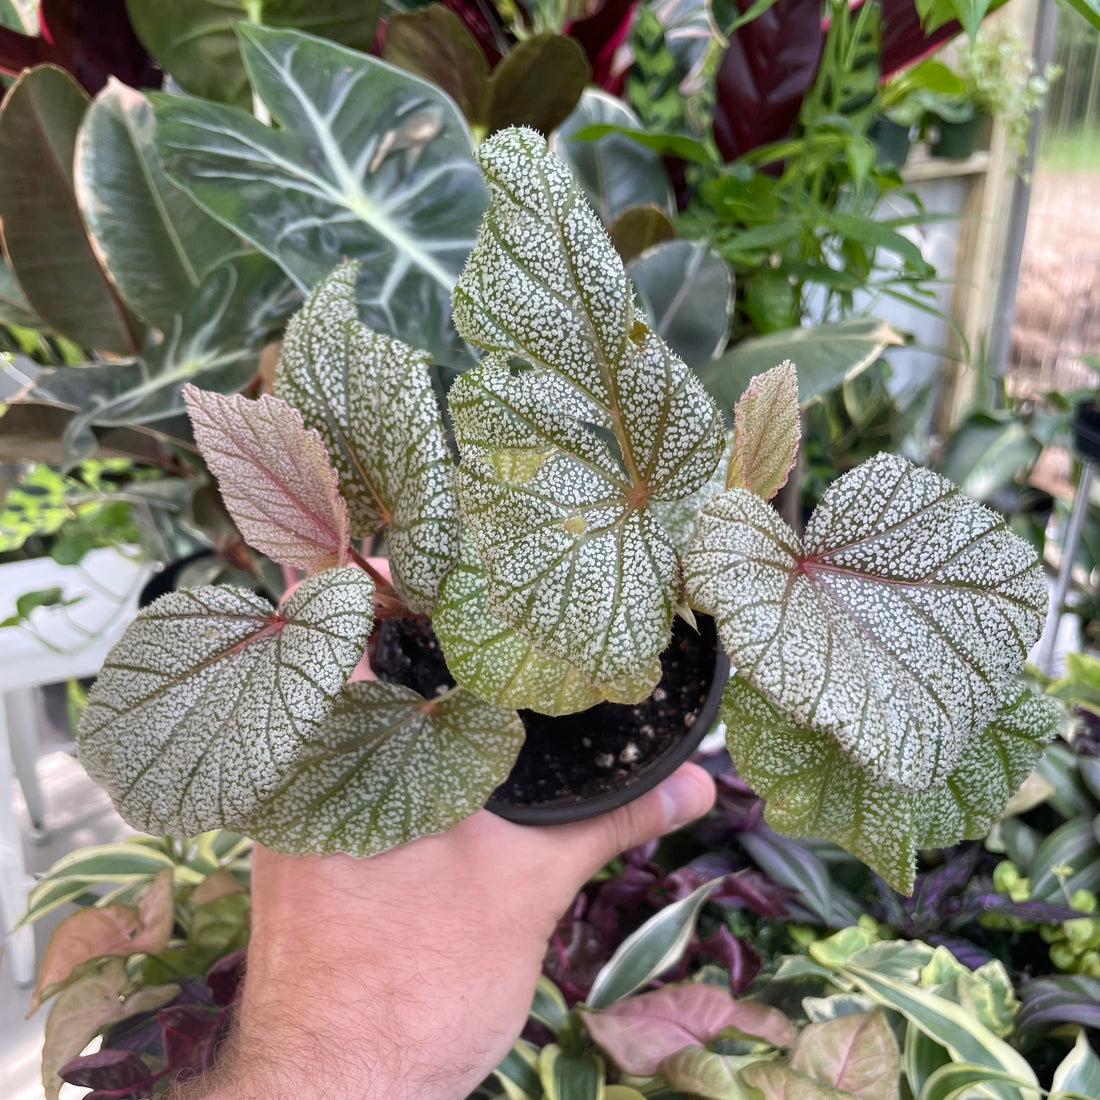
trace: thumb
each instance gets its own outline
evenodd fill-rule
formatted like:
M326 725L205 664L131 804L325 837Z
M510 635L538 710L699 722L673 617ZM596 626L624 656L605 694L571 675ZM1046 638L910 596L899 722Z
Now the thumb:
M611 812L577 823L546 829L554 834L555 844L570 847L573 858L571 862L584 881L621 852L672 831L707 813L714 805L716 793L713 779L704 769L688 762L646 794Z

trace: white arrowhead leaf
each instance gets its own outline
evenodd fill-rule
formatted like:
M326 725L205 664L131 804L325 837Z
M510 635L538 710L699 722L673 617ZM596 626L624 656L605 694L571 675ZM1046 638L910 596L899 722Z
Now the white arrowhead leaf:
M326 571L305 580L278 612L263 598L245 589L209 586L169 593L141 612L109 654L91 694L79 728L80 759L90 776L107 789L120 813L136 828L155 834L192 835L214 828L236 828L273 791L324 720L364 650L373 621L373 581L357 568Z
M724 647L739 674L778 706L792 721L826 731L851 758L875 778L915 790L929 788L950 773L968 741L989 722L1004 685L1020 668L1039 632L1048 599L1036 553L994 513L965 497L946 479L895 456L879 455L834 482L808 524L803 544L768 505L744 490L733 489L706 504L694 539L684 557L685 588L693 606L715 616Z
M367 857L425 835L440 833L481 808L493 789L506 779L525 737L522 722L514 711L488 703L459 688L436 700L427 700L405 686L374 681L349 683L326 722L273 795L253 814L244 831L267 846L286 853L341 852Z
M274 392L292 403L324 440L338 473L340 489L350 506L351 530L359 538L385 528L387 552L395 585L413 611L428 612L434 605L440 584L457 555L457 510L452 491L452 466L429 373L431 357L392 338L372 332L360 322L354 296L359 266L348 262L335 270L318 285L288 326Z
M801 433L797 375L793 364L788 360L763 374L754 377L735 407L734 448L726 478L726 488L745 488L768 501L783 487L796 460Z
M588 709L607 697L565 661L539 654L527 640L491 614L487 606L485 574L471 541L464 537L460 558L445 580L432 619L432 627L438 639L449 670L459 683L486 700L511 708L533 708L544 714L561 715ZM639 685L647 695L646 685Z
M896 889L906 894L912 890L917 849L941 847L984 836L1003 810L1008 799L1028 775L1057 726L1057 705L1021 684L1011 684L991 723L968 743L944 779L926 790L914 792L875 778L853 761L829 734L793 720L737 676L726 686L722 711L730 754L738 769L755 792L766 799L765 816L774 829L787 835L821 837L834 841L864 861Z
M478 156L491 190L491 205L454 296L455 321L463 337L491 353L452 387L450 405L462 458L455 486L487 575L489 608L546 654L564 659L595 682L659 675L657 657L668 641L678 577L676 549L653 509L656 503L680 499L704 484L717 464L723 443L720 415L693 374L636 315L630 284L610 241L564 165L532 130L508 129L482 144Z
M217 478L222 499L248 544L279 563L313 572L347 562L350 536L347 509L338 489L336 476L320 434L306 427L299 412L283 400L266 395L254 400L239 394L227 395L201 390L189 383L183 390L196 441L205 461Z

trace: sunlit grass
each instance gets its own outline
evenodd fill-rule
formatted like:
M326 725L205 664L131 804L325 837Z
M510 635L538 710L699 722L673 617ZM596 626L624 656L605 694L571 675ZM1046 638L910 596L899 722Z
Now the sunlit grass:
M1043 136L1039 154L1039 164L1042 169L1053 171L1083 171L1100 170L1100 128L1087 129L1082 126L1062 132L1047 131Z

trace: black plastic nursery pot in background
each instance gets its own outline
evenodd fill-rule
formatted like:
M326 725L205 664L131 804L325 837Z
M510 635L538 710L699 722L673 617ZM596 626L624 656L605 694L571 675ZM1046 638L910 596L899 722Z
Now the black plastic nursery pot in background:
M662 678L650 697L636 705L605 703L577 713L556 717L520 710L526 733L523 747L509 777L492 795L486 807L497 815L519 824L550 825L582 820L616 808L646 793L691 757L716 720L730 665L718 642L714 620L698 615L696 628L676 617L671 642L661 656ZM381 680L405 684L429 698L454 683L429 625L423 620L391 619L383 622L371 662Z
M1074 449L1081 458L1093 464L1100 464L1100 395L1096 398L1083 401L1076 405L1073 421L1073 435Z

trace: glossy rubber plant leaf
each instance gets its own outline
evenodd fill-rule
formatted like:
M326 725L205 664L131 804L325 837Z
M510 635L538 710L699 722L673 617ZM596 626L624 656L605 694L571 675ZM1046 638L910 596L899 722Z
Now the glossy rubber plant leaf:
M268 128L244 111L185 97L154 96L157 125L156 141L169 176L218 219L277 261L303 291L314 287L343 259L362 261L357 297L370 327L429 350L443 362L468 361L450 326L450 295L485 206L485 191L474 164L470 132L453 102L438 89L379 60L298 32L240 25L242 54L257 96L266 104L276 125Z
M801 542L772 510L752 494L735 488L707 504L684 562L686 592L694 607L716 617L722 642L739 676L769 698L793 721L823 731L871 778L919 792L943 781L964 749L992 717L1006 684L1018 671L1040 632L1048 597L1041 567L1031 547L1008 529L1001 517L963 496L948 480L895 456L880 454L832 483L811 519Z
M640 130L641 125L634 113L618 99L605 93L588 88L577 107L555 133L551 147L569 166L588 199L607 228L624 212L635 206L654 205L671 216L676 212L672 189L659 154L618 133L611 132L593 140L582 140L574 136L592 125L607 124Z
M830 1020L809 1024L799 1035L790 1060L791 1068L818 1082L833 1086L863 1100L898 1100L900 1059L897 1042L883 1013L877 1010L840 1016Z
M708 362L723 351L728 340L733 301L733 275L727 263L703 242L677 240L658 243L628 265L627 273L646 306L655 332L692 368Z
M31 309L6 260L0 250L0 324L24 327L40 327L42 322Z
M523 740L523 724L514 711L486 702L459 688L432 701L403 686L375 681L349 683L311 744L305 748L276 791L250 816L245 831L256 840L278 851L294 853L340 851L364 858L423 836L440 833L481 808L492 791L507 778Z
M151 104L145 96L114 80L95 98L83 121L77 143L75 172L77 196L97 254L125 301L146 322L166 330L183 305L199 289L205 277L233 253L243 250L241 240L213 219L164 175L153 142L154 120Z
M97 259L79 209L74 186L73 167L77 133L88 106L88 96L66 72L47 64L25 72L7 93L0 108L0 214L4 248L19 285L30 307L47 325L86 347L123 354L136 352L140 342L139 331Z
M107 789L120 813L136 828L156 834L191 835L213 828L237 828L279 784L319 729L363 653L373 620L373 581L359 569L329 570L306 580L278 611L250 590L212 586L169 593L141 612L110 653L90 696L78 730L79 757L91 777Z
M205 98L247 107L250 99L249 80L234 27L243 22L304 31L359 50L368 50L372 45L382 0L192 0L164 3L159 0L125 0L134 28L146 47L162 67L188 92Z
M801 433L797 375L789 360L752 380L736 406L733 452L726 477L726 488L743 488L768 501L783 487L796 460Z
M566 662L541 654L522 636L494 616L487 605L485 573L469 536L463 538L460 557L443 582L431 623L449 668L456 681L486 700L508 707L537 709L542 714L559 715L585 710L601 702L605 696Z
M724 159L729 162L760 146L785 139L798 118L804 96L817 76L825 39L819 0L780 0L733 33L717 74L713 127L715 140ZM747 10L750 0L736 0L739 11Z
M803 405L854 377L878 360L887 347L904 343L904 337L886 322L874 317L857 317L838 322L785 330L743 340L719 358L699 368L699 374L708 390L724 409L731 409L753 378L786 359L792 361L798 370L799 401Z
M345 264L335 270L317 287L287 328L281 360L277 369L275 392L300 410L307 424L320 432L339 475L340 490L349 505L352 535L364 537L384 529L390 566L397 589L413 610L426 613L434 606L441 583L458 554L457 510L451 487L453 470L429 373L431 356L371 331L360 322L354 296L358 264Z
M339 491L337 476L319 432L306 428L298 410L284 400L265 394L254 400L240 395L222 395L187 384L183 391L196 441L206 463L217 478L220 495L245 540L257 550L281 564L313 572L347 563L350 537L347 506Z
M629 283L606 234L564 165L533 131L512 129L484 142L478 154L492 191L492 205L454 296L456 325L466 339L490 352L476 367L459 378L450 392L450 408L462 457L455 488L486 572L489 610L525 635L540 651L567 661L592 680L632 702L646 696L659 677L658 654L667 646L678 579L676 552L652 505L677 500L705 484L717 464L724 443L720 416L693 375L636 315Z
M580 1014L595 1042L627 1073L640 1076L656 1075L665 1058L689 1046L705 1046L731 1028L741 1036L760 1039L775 1047L791 1047L798 1033L787 1017L775 1007L747 1000L734 1000L725 988L692 982L664 986L657 990L627 998L598 1012L581 1009Z
M1005 702L984 731L969 740L953 768L941 782L924 791L907 791L888 781L875 781L845 754L831 735L792 721L752 687L735 677L727 688L722 705L730 755L753 790L766 799L765 818L777 831L794 836L817 836L834 841L864 861L898 891L907 894L913 889L916 853L920 848L949 846L961 840L981 838L999 816L1009 796L1029 773L1056 727L1057 709L1024 686L1008 691Z

